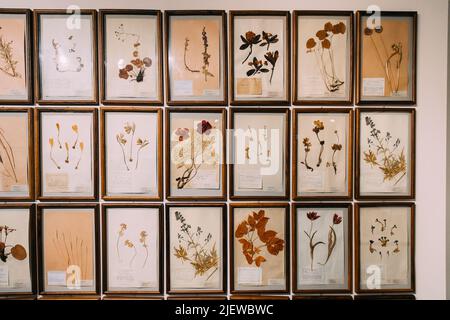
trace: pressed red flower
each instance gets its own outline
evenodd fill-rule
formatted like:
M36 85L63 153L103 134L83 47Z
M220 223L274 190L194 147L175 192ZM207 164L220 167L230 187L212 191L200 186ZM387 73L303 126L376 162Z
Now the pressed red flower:
M212 129L212 126L209 121L205 120L203 120L197 124L197 132L201 134L206 134L206 135L210 134L210 130Z
M333 217L333 224L336 224L337 225L341 223L342 221L342 217L337 215L336 212Z
M316 219L320 218L320 217L317 212L311 211L313 212L308 212L307 214L307 218L312 221L316 220Z
M127 64L124 69L127 71L132 71L133 70L133 66L131 64Z

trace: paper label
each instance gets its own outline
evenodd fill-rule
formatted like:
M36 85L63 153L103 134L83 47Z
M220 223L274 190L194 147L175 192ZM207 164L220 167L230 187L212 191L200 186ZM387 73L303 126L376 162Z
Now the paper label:
M56 192L63 192L68 190L69 180L69 175L66 173L47 173L45 183L46 181L46 186L49 192L53 191Z
M309 267L304 267L302 270L302 279L306 281L315 282L323 282L324 280L324 273L322 268L311 270L312 269L308 266Z
M262 189L263 187L263 180L259 169L255 170L244 170L245 172L239 174L239 187L243 189Z
M217 171L215 170L199 170L196 175L185 188L190 189L219 189L219 185Z
M384 96L385 94L385 79L383 78L363 78L363 95L368 96Z
M12 185L11 187L11 191L16 192L27 192L28 190L28 185Z
M47 274L47 284L50 286L65 286L66 284L66 272L64 271L48 271Z
M175 95L184 96L188 96L193 95L193 84L192 80L175 80L174 83L174 93Z
M302 94L304 96L316 96L325 94L324 89L323 81L320 76L311 75L309 76L303 76L302 79L302 85L301 90L303 91Z
M302 169L300 176L299 183L301 185L301 189L303 190L310 191L322 191L324 188L325 180L325 176L323 172L318 170L316 170L312 172L308 170L309 171L303 171L308 169Z
M238 78L237 81L237 94L240 95L261 95L262 93L262 79L260 78Z
M207 96L219 96L220 94L220 90L216 89L205 89L204 91L204 95Z
M238 283L240 284L253 285L261 285L262 283L262 270L261 268L249 267L239 267L238 270Z
M284 286L285 284L285 279L268 279L268 285L271 286Z
M0 287L8 287L9 285L9 271L8 266L4 265L0 266Z

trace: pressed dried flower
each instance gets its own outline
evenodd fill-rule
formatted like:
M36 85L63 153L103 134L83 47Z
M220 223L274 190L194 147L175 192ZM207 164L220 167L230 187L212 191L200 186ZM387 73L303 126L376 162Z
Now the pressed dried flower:
M306 47L307 49L311 49L315 47L316 46L316 42L313 38L309 38L306 43Z
M327 36L328 38L328 34L327 31L323 30L319 30L318 32L317 30L316 37L320 40L324 40Z
M211 131L212 127L213 128L209 121L205 120L203 120L197 124L197 132L200 134L204 134L209 135Z
M333 24L330 22L328 22L324 24L324 30L328 32L333 30Z
M316 220L321 217L318 214L318 212L312 211L307 213L307 218L312 221Z

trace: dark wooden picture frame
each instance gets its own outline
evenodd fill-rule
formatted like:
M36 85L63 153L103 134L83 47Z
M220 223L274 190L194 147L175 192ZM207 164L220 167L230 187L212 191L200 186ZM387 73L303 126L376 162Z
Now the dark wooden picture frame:
M353 126L354 122L353 117L353 109L349 108L310 108L306 109L302 108L295 108L293 111L293 121L292 138L293 142L292 153L292 197L294 201L337 200L353 200L353 154L354 150L353 145L353 139L354 135ZM299 127L298 114L313 114L315 113L334 114L348 114L349 121L348 122L348 132L349 136L347 140L347 195L343 196L325 195L298 195L298 186L299 182L297 177L298 171L298 148L301 147L302 141L298 141L298 129Z
M37 294L37 266L36 243L36 205L33 203L12 203L8 204L0 204L0 210L7 209L24 209L29 211L29 245L28 252L31 283L31 292L22 292L16 291L6 292L0 292L0 301L4 298L13 299L35 299Z
M290 139L291 134L290 117L291 113L288 108L232 108L230 109L229 130L230 130L229 137L230 162L228 165L230 180L230 199L237 201L243 200L254 201L262 200L263 201L268 201L289 200L290 194L290 152L291 148ZM234 175L235 165L233 162L232 158L234 154L234 141L233 132L235 128L234 121L237 113L249 113L262 114L270 113L285 114L285 138L284 145L285 143L284 176L285 182L284 186L285 190L285 194L281 196L249 195L236 195L234 188L234 183L235 179Z
M415 174L416 142L415 138L416 134L416 113L414 108L381 108L369 107L367 108L356 108L355 119L355 174L354 172L355 180L355 198L358 200L413 200L415 197ZM411 163L410 166L410 188L409 195L391 195L387 194L379 195L361 195L360 188L360 177L361 179L360 167L362 163L361 154L360 156L361 150L361 113L372 113L370 112L395 113L409 113L411 118L409 126Z
M37 204L37 244L38 260L39 282L39 294L52 299L66 299L72 296L76 297L84 296L99 300L101 283L101 270L100 265L101 257L100 252L101 248L100 243L100 205L92 203L56 203L52 204ZM95 242L93 256L95 260L94 264L95 266L93 271L95 276L94 284L95 290L71 292L61 291L62 292L52 291L45 291L45 284L44 251L44 223L45 209L59 209L89 209L93 210L94 218L94 234L93 239Z
M354 39L353 35L354 30L353 26L354 16L353 11L307 10L293 10L293 85L292 89L293 95L293 105L304 106L320 106L324 105L331 106L349 106L353 105L353 83L354 61L353 57L354 53ZM350 25L346 27L349 38L348 58L347 87L347 91L348 99L325 99L321 98L313 99L303 99L299 97L298 84L300 81L300 75L298 70L299 66L299 54L300 48L304 48L304 44L298 43L298 34L303 31L299 29L298 21L300 17L328 17L340 17L349 19Z
M102 204L101 210L102 214L102 274L103 292L106 296L110 297L127 296L134 295L138 297L147 296L162 295L164 292L164 211L163 204L122 203L108 203L106 204ZM159 276L158 287L159 287L157 291L142 290L129 291L131 290L123 290L119 291L115 290L109 290L108 277L108 217L107 210L110 208L118 208L125 209L127 208L158 209L158 223L159 229L158 242L158 258L159 256L158 271Z
M160 10L121 9L99 9L99 30L100 74L100 100L103 105L129 105L162 106L164 103L163 84L163 59L162 36L162 14ZM107 72L106 67L107 58L106 45L106 20L109 15L113 16L117 15L142 16L146 15L150 17L156 17L157 32L156 41L158 46L157 50L158 62L158 75L157 79L158 83L158 93L159 98L154 100L132 99L108 99L106 95Z
M42 73L40 59L41 35L41 15L65 15L69 17L73 14L77 14L78 12L70 13L63 9L37 9L33 11L34 15L34 68L35 74L34 78L35 84L34 83L35 91L35 101L40 105L65 105L69 104L76 105L97 105L99 101L98 88L98 49L97 16L97 11L93 9L81 9L78 14L83 15L92 16L92 59L93 73L92 77L93 83L93 95L92 99L82 99L78 100L64 99L52 100L54 99L44 99L42 96L43 89L42 88L41 77Z
M227 246L227 215L228 215L226 203L178 203L174 204L165 204L166 216L166 279L167 293L170 295L187 295L191 294L199 295L226 294L227 290L227 257L228 253ZM193 208L197 207L202 208L206 208L210 207L217 208L221 208L222 212L222 217L221 221L222 225L222 236L220 237L222 240L222 256L221 260L222 274L222 290L212 289L182 289L180 290L171 288L171 279L170 264L172 253L170 229L170 208L180 208L182 207Z
M166 102L168 106L228 106L228 73L227 36L227 13L223 10L165 10L164 14L165 48L165 61L166 97L167 101ZM171 35L170 24L171 17L189 17L187 16L206 17L220 17L222 20L222 38L220 50L222 51L220 54L222 59L220 66L222 73L220 80L222 84L222 93L223 99L218 100L198 99L180 100L172 98L171 88L170 53L170 48L169 44Z
M293 285L293 290L294 294L351 294L353 291L353 207L351 202L346 202L342 203L296 203L292 204L292 242L293 240L292 249L292 263ZM297 230L298 218L298 214L297 212L299 208L321 208L325 209L330 208L334 208L347 209L347 239L344 239L344 247L346 240L347 244L345 248L347 252L347 258L346 262L347 266L347 287L343 289L327 289L323 288L319 289L298 289L298 276L297 272L298 264L297 246L298 240L298 234L301 230Z
M227 110L224 108L169 108L165 110L165 146L166 154L165 169L166 199L170 201L204 201L213 200L222 201L226 200L227 194L227 165L226 167L227 156L226 152L227 146L227 136L226 132L227 128ZM174 113L198 114L200 118L201 114L214 113L220 114L222 118L222 163L218 164L221 166L221 180L220 184L222 191L220 196L177 196L171 194L171 172L170 168L171 164L171 150L170 146L171 142L171 137L170 116Z
M163 110L160 108L136 107L123 107L119 108L113 107L100 107L100 135L101 171L101 198L108 201L125 201L129 200L150 201L161 201L163 198L163 140L162 136L163 124ZM158 194L157 196L137 195L108 195L107 190L107 166L106 159L107 161L106 130L106 113L110 112L112 113L116 112L123 113L155 113L158 118L157 122L159 127L157 137L157 184Z
M26 113L28 117L28 173L28 185L29 189L28 196L6 196L4 197L0 196L0 200L9 201L33 201L35 198L35 176L34 159L35 155L34 148L34 112L33 108L10 108L0 107L0 115L4 113Z
M230 106L290 106L291 100L291 52L290 54L291 46L291 34L290 11L250 10L231 10L229 13L229 40L230 62L229 66L230 70L229 72L230 101ZM285 48L287 52L285 52L285 68L284 72L285 90L285 99L246 99L242 100L236 99L234 89L235 91L235 86L234 82L235 78L234 61L235 54L234 53L235 47L234 38L235 27L234 22L236 17L250 17L248 16L262 17L260 18L269 17L277 17L286 19L285 40Z
M35 111L34 121L35 137L35 166L36 188L36 199L43 201L94 201L98 200L98 181L99 177L98 162L98 112L97 108L81 107L54 107L52 108L36 108ZM42 163L41 136L42 132L41 123L41 114L46 112L65 113L88 113L92 114L92 157L93 179L92 183L93 183L92 189L93 193L91 196L75 196L71 195L65 196L44 196L42 190L42 177L41 170Z
M7 14L12 14L25 15L26 24L25 27L26 31L25 48L25 62L27 90L27 99L0 99L0 104L5 105L33 105L34 101L34 86L33 63L33 15L31 9L2 8L0 11L0 15Z
M380 11L372 13L365 11L357 11L356 14L356 85L355 89L356 95L356 105L395 105L399 106L406 105L416 105L416 100L417 74L416 70L417 60L417 12L409 11ZM362 67L362 50L363 52L362 43L362 37L364 36L364 32L362 32L362 18L371 16L375 14L379 15L382 22L383 17L390 18L394 17L405 18L411 18L412 27L412 35L409 43L411 55L409 59L411 62L411 74L408 73L408 78L410 75L411 87L411 98L406 97L405 99L389 99L389 97L381 96L380 99L364 99L362 92L362 81L361 77Z
M415 204L411 202L367 202L365 203L355 203L354 235L355 243L355 292L358 294L399 293L415 293ZM411 288L393 289L362 289L360 285L361 270L360 237L360 208L373 208L375 207L401 207L410 209L410 240L410 251L409 255L411 266L411 280L410 278Z
M277 294L288 294L290 291L291 278L290 273L291 242L290 225L290 205L288 202L284 203L276 202L268 202L264 203L258 202L252 203L231 203L229 206L229 246L230 264L229 268L230 272L230 292L232 296L252 295L258 297L258 299L267 299L264 295ZM285 240L285 245L283 250L285 258L284 260L285 266L284 265L285 279L285 289L281 290L275 290L271 289L267 290L258 288L254 290L235 289L234 258L235 250L234 246L235 234L235 227L234 210L237 208L283 208L285 211L284 221L285 219Z

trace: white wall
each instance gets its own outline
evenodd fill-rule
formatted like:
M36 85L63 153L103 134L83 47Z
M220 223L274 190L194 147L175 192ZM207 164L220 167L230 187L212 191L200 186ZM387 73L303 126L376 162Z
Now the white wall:
M416 291L418 299L445 299L446 295L446 161L447 134L446 127L447 87L448 79L447 75L448 41L448 0L320 0L281 0L261 2L237 0L105 0L0 0L0 7L57 8L65 8L69 5L75 4L83 8L128 8L163 9L237 9L308 10L351 10L366 9L368 5L375 4L383 10L405 10L418 11L417 90L416 182Z

